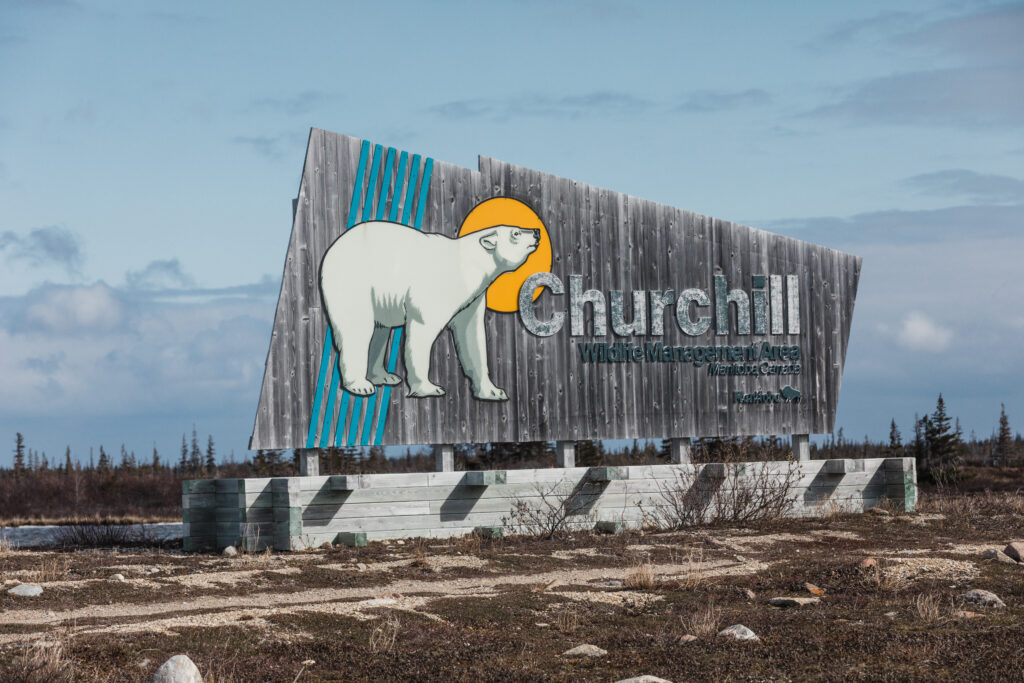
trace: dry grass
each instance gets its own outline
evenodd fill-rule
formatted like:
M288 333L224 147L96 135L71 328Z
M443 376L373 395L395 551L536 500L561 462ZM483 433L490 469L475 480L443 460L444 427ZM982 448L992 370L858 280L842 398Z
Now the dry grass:
M556 615L555 622L556 628L563 633L573 633L578 630L580 621L578 612L572 605L566 605Z
M14 657L12 671L15 680L27 683L56 683L71 682L78 679L75 663L68 655L71 645L70 632L64 631L56 634L54 639L40 640L25 648Z
M9 554L14 551L14 547L6 536L0 536L0 556Z
M722 614L720 610L715 607L713 603L709 603L705 608L687 616L680 617L681 624L685 632L701 638L713 636L719 632Z
M684 590L696 590L704 584L707 578L704 569L704 555L703 550L699 548L695 549L688 549L686 557L679 562L684 568L683 574L677 579L677 583L680 588Z
M1024 516L1024 496L1020 490L1011 492L1007 491L988 491L972 494L958 494L941 491L933 493L920 493L915 510L921 513L943 514L950 523L958 526L969 525L979 518L1018 517Z
M625 575L623 584L626 588L649 590L656 587L657 581L653 567L649 562L645 562L636 565L633 569Z
M35 581L42 583L63 580L67 578L68 572L70 567L71 559L65 556L54 554L42 559L37 569L33 570L32 575Z
M888 571L879 563L864 571L864 579L866 584L877 591L882 592L896 592L905 588L908 582L906 578L892 571Z
M853 514L852 506L846 501L830 498L819 503L815 509L815 514L823 523L828 524L841 520Z
M942 600L939 596L931 594L922 594L917 597L914 604L914 614L917 619L926 623L936 623L942 619L945 608Z
M394 650L400 628L400 622L394 614L388 616L385 620L372 631L370 636L369 643L370 650L375 654L383 653L388 654Z

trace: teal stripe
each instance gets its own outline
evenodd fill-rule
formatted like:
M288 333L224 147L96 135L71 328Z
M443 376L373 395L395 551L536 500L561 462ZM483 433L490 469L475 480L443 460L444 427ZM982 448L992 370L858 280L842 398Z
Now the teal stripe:
M415 229L420 230L422 226L422 221L427 197L429 193L430 180L433 162L432 158L428 158L425 165L422 179L417 193L419 203L416 214ZM386 385L382 392L380 413L377 423L377 429L373 445L380 445L389 407L389 400L391 385ZM396 366L402 327L394 329L391 352L388 367L389 372L393 372ZM410 205L407 200L405 212L407 218ZM414 155L414 170L418 160ZM410 179L416 178L412 174ZM413 184L411 179L410 187Z
M411 213L412 203L412 197L417 186L416 179L419 168L420 159L420 155L416 154L413 157L409 180L409 184L406 191L406 195L404 203L403 214L401 221L402 224L409 225L409 221Z
M400 199L401 190L404 185L404 172L408 156L407 152L402 151L399 158L398 170L396 177L396 186L392 200L389 218L390 222L395 222L397 218Z
M325 335L324 347L320 367L317 386L314 396L314 401L309 424L306 448L313 448L315 444L316 433L319 422L319 416L322 392L323 393L327 370L332 351L333 343L332 334L329 323Z
M333 356L334 359L330 385L331 389L328 395L324 419L324 426L321 432L319 445L321 448L330 443L330 432L334 422L334 406L340 374L340 358L336 352Z
M357 438L359 445L364 446L369 445L370 438L373 431L374 420L380 409L381 399L384 394L384 389L389 385L383 385L376 395L369 399L365 417ZM397 216L399 203L405 184L404 174L405 166L408 157L407 152L402 151L399 157L398 169L395 179L391 202L389 218L393 222ZM377 219L381 220L383 213L383 202L378 208ZM389 153L387 165L390 172L393 149ZM389 173L384 177L390 177ZM386 194L382 190L382 195Z
M342 394L342 398L339 411L339 425L336 430L335 443L334 442L335 447L340 447L343 436L343 431L345 424L345 417L346 417L349 400L351 396L349 392L345 391Z
M377 194L376 192L377 178L380 171L383 154L383 146L379 144L374 146L373 163L370 178L367 187L363 205L362 220L367 221L372 216L374 201ZM353 421L360 412L363 396L354 396L352 400ZM345 422L345 415L339 415L338 420L339 424L336 427L336 432L341 430L344 426ZM336 391L336 386L331 389Z
M381 221L385 213L387 193L391 185L391 174L393 166L395 150L394 148L388 148L387 158L385 165L385 171L382 182L381 191L377 201L377 209L375 219Z
M432 170L433 158L428 158L424 169L423 180L418 195L418 204L415 224L415 228L419 230L422 222L428 194L429 186L429 181Z
M358 203L361 196L365 214L367 203L372 196L372 189L375 183L376 170L379 166L379 153L380 145L376 145L373 161L375 165L366 190L363 191L361 181L368 164L364 156L363 150L368 152L369 142L365 141L361 152L361 165L354 192L346 229L350 229L356 224L359 214L359 207ZM330 434L333 428L337 432L337 422L333 410L333 405L340 386L340 356L336 362L329 387L328 401L332 410L325 410L322 427L320 433L319 446L324 447L330 443ZM339 419L344 421L344 414Z
M364 202L362 220L365 221L369 220L373 210L373 199L376 194L376 187L378 172L379 174L382 159L383 145L377 144L374 149L373 165L366 195L367 201Z
M333 350L333 341L332 332L328 323L326 332L317 385L313 407L311 413L307 439L307 448L313 448L316 440L317 429L320 424L320 408L328 364ZM364 140L361 145L356 178L353 186L352 197L348 219L348 227L353 226L358 210L358 203L361 195L362 183L369 147L369 142Z

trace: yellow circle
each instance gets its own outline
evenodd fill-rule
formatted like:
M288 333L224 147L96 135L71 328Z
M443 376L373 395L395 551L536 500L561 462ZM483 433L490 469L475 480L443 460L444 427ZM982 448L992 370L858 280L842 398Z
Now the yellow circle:
M538 272L550 272L552 257L551 243L545 226L537 214L526 204L515 199L498 197L486 200L478 205L467 215L459 230L459 237L499 225L504 225L539 231L540 237L538 247L518 269L501 275L488 287L486 294L487 308L499 312L514 312L518 310L519 290L527 278ZM533 296L535 301L540 295L543 288L537 288Z

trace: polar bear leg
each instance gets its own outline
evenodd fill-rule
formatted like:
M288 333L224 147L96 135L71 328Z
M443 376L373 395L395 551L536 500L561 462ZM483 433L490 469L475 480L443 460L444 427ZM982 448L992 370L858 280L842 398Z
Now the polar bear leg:
M430 354L433 344L443 325L435 326L429 326L424 323L410 320L406 325L405 361L410 397L421 397L442 396L445 392L443 388L430 382L428 376L430 365Z
M470 379L475 397L482 400L509 400L504 391L494 385L489 376L484 319L484 313L486 305L486 293L485 292L454 316L449 326L454 337L457 353L465 375Z
M366 378L373 384L378 385L384 384L389 385L398 385L401 380L399 376L387 371L386 366L386 351L392 328L376 326L371 337L368 356L369 370Z
M335 330L339 348L339 359L342 384L346 390L355 395L369 395L375 392L375 386L367 380L367 365L368 351L373 333L372 312L367 311L367 319L361 323L347 325L344 330Z

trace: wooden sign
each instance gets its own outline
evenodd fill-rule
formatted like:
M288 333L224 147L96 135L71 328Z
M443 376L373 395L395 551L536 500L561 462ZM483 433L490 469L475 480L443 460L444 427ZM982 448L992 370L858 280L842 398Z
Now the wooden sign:
M373 445L829 433L833 428L860 267L859 257L483 157L476 171L314 128L310 136L251 446L256 449Z

